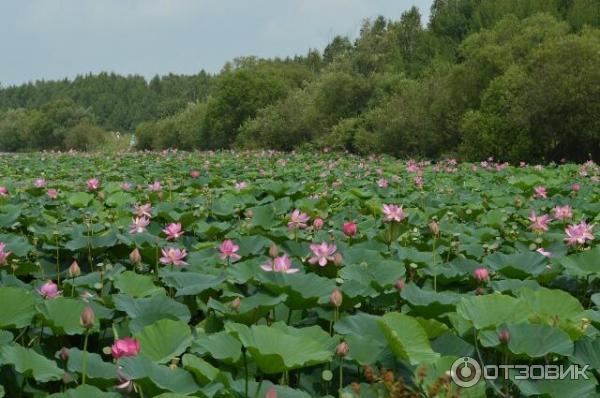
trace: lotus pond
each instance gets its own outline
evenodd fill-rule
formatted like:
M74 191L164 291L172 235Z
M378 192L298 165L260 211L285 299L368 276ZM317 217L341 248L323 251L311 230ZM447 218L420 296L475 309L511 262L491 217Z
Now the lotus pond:
M1 155L0 165L0 384L6 397L271 397L424 397L547 396L573 398L598 396L600 361L600 249L594 236L594 224L600 220L600 169L595 163L538 166L498 164L491 159L480 164L408 162L386 157L363 158L337 153L216 152L190 153L168 152L113 155L89 155L73 153ZM511 372L500 380L482 380L468 388L453 383L450 370L454 361L468 355L483 365L587 365L584 378L520 380Z

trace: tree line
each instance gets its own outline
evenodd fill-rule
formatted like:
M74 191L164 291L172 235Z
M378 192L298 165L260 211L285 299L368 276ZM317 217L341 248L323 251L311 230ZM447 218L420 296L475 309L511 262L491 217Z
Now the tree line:
M338 35L322 51L310 50L306 55L283 59L238 58L226 64L218 74L170 75L146 81L143 77L106 74L80 76L73 80L43 81L0 89L0 149L13 151L37 149L95 149L107 136L106 131L134 132L138 149L176 149L267 148L284 150L325 147L359 153L387 153L401 157L416 156L428 157L455 156L472 161L493 156L505 160L551 161L560 159L583 160L600 155L600 4L595 0L435 0L426 25L416 7L404 12L398 20L379 18L365 21L356 40Z

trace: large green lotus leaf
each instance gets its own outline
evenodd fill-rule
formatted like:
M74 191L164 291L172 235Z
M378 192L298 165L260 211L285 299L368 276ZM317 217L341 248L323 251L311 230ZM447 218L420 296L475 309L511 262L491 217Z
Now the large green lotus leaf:
M16 234L0 234L0 241L6 244L5 250L11 252L13 256L22 257L26 256L30 251L34 250L34 246L30 244L28 240L24 237Z
M311 395L306 392L299 389L295 389L282 385L275 385L266 379L259 382L250 379L248 386L248 397L267 397L267 393L271 388L275 389L277 398L310 398L316 395ZM241 397L245 396L245 380L241 378L231 382L232 388L240 395L235 395ZM323 397L326 398L332 397L331 395Z
M405 360L414 365L422 363L430 363L439 359L439 354L433 351L426 332L417 319L402 313L394 312L385 315L379 320L379 324L385 336L390 347L398 359Z
M213 275L197 273L198 272L177 272L162 272L161 277L165 286L176 288L176 297L191 295L198 295L210 289L219 290L222 284L225 280L225 276L221 274L217 276Z
M115 364L111 362L104 362L99 354L89 352L87 353L86 372L88 378L96 378L112 380L117 378L117 368ZM83 361L83 352L77 348L69 348L69 355L67 365L68 371L81 373Z
M195 339L191 348L191 351L204 355L207 354L218 360L231 364L238 362L242 354L241 350L242 346L239 340L224 331L208 335L202 333Z
M128 377L133 380L147 379L159 389L185 395L193 394L199 391L200 387L195 380L192 374L181 368L161 365L151 361L147 357L141 356L120 358L119 364L122 366L122 372Z
M491 327L495 327L503 323L516 323L524 321L528 318L531 310L525 301L510 296L499 294L491 294L487 295L462 297L456 308L457 314L464 319L469 321L478 329L483 329Z
M597 384L592 374L588 374L587 380L582 377L572 380L569 378L553 380L515 380L513 376L511 380L519 389L524 396L536 396L568 398L597 397L595 393ZM515 372L511 372L512 377Z
M521 323L523 324L508 325L507 328L510 333L510 339L508 343L509 350L515 354L525 355L531 358L542 357L547 354L552 353L567 356L573 354L573 343L568 334L559 328L543 325Z
M379 317L364 313L357 314L343 317L340 321L336 322L334 328L336 332L343 336L350 348L347 357L350 360L355 360L359 363L364 364L373 364L380 359L387 347L387 342L384 334L379 326Z
M426 369L425 376L423 380L423 385L424 389L428 389L439 383L439 379L451 373L452 364L459 358L455 356L442 356L434 362L428 363L425 368ZM449 389L446 396L459 396L462 398L483 398L487 397L486 392L486 384L485 380L480 380L478 383L471 387L463 389L457 387L454 383L450 383L448 387Z
M544 288L533 290L526 288L522 288L517 294L522 300L527 302L536 316L548 321L554 322L558 321L571 320L579 321L585 316L584 309L579 300L563 290L557 289L550 289Z
M81 300L63 297L57 297L53 299L46 300L38 306L45 319L45 324L48 324L58 334L65 334L69 335L82 334L86 331L82 326L80 320L80 316L87 305ZM99 325L98 320L95 319L94 326L96 329Z
M225 385L229 384L228 378L219 370L203 359L193 354L185 354L182 358L183 368L192 373L201 384L204 385L214 381L219 381Z
M278 296L273 296L269 294L259 292L251 296L242 298L240 306L237 311L230 306L213 299L209 299L207 306L224 314L229 318L237 322L248 324L252 324L256 322L276 306L282 303L287 299L287 295L283 294Z
M117 192L110 194L106 199L105 203L109 206L114 207L121 207L125 205L133 203L134 199L130 194L123 192Z
M25 348L17 344L11 344L0 347L0 362L3 364L13 365L16 371L30 377L32 377L39 382L45 382L62 379L64 371L58 367L56 363L39 354L32 349Z
M162 319L150 325L146 326L134 335L139 341L141 349L141 355L147 357L153 361L160 363L164 363L181 354L190 346L192 339L191 331L188 325L182 321L167 319Z
M327 302L330 294L336 286L335 281L312 273L305 274L301 273L293 274L287 274L275 272L265 272L261 270L257 278L264 285L267 290L277 294L285 293L289 296L285 304L292 309L302 309L314 307L319 302Z
M565 272L570 275L577 277L588 277L589 275L600 274L600 245L590 250L582 253L569 255L556 260L565 268Z
M253 213L252 217L252 221L253 225L261 227L266 230L268 230L278 223L274 215L274 210L272 205L264 205L256 207L250 209Z
M164 293L164 288L155 285L152 276L138 274L132 271L126 271L114 277L114 286L122 293L134 297L144 297Z
M401 292L401 297L410 304L411 311L428 317L435 317L447 312L454 311L456 304L460 299L460 295L450 292L436 292L432 290L425 290L419 288L412 282L405 285Z
M118 310L126 312L131 319L129 327L134 334L144 327L162 319L179 320L188 323L191 317L190 311L187 306L169 297L161 295L157 295L147 298L143 298L135 299L128 296L118 294L113 296L114 305Z
M455 334L449 331L439 336L434 340L432 342L432 349L444 356L453 356L458 357L471 356L475 355L475 347Z
M244 325L232 323L226 325L226 331L237 337L252 356L262 372L269 374L278 373L285 371L314 365L327 362L331 360L333 352L323 341L329 341L330 336L320 328L307 328L312 330L289 328L285 330L279 328L262 325L248 327Z
M485 263L489 265L492 270L496 271L509 278L524 279L530 276L535 277L547 271L546 265L548 264L548 259L545 257L534 251L530 251L526 252L508 254L500 253L495 253L489 256L485 257Z
M583 338L575 342L573 354L571 358L573 362L579 364L583 366L588 365L593 369L600 370L600 338L597 337L594 339L587 337L583 337Z
M30 325L32 319L36 313L35 306L35 299L32 293L21 288L13 287L0 287L0 303L5 303L0 306L0 328L21 328Z
M48 396L48 398L92 398L90 397L99 398L120 398L121 394L114 392L104 392L96 387L87 384L85 385L81 385L73 389L69 389L64 392L60 393L53 394Z
M83 192L76 192L68 194L67 199L68 203L73 207L82 208L87 206L93 198L94 197L90 194Z
M345 280L352 280L364 285L370 285L380 291L384 289L392 286L405 275L405 268L403 263L385 260L377 263L369 263L351 264L344 267L341 271L339 276Z

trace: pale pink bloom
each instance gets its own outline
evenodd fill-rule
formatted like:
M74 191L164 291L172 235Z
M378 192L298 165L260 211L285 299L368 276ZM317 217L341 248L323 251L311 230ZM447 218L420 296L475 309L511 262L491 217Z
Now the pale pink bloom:
M569 219L571 219L573 215L572 210L572 208L568 205L564 205L566 206L558 206L554 207L553 211L554 213L554 219L560 220L563 221Z
M414 179L415 186L420 189L422 189L424 185L424 181L422 177L423 176L415 176Z
M170 223L166 228L162 230L167 236L167 240L172 240L180 237L185 233L182 231L182 227L180 223Z
M0 266L5 265L7 264L7 260L11 253L10 251L4 251L5 247L5 244L1 242L0 243Z
M328 244L327 242L323 242L320 244L311 244L310 248L313 254L313 256L308 260L310 264L318 264L322 267L327 265L328 261L334 261L334 253L336 252L337 248L335 244Z
M239 182L235 182L234 186L236 190L240 191L241 190L247 188L248 184L247 182L243 181Z
M292 268L292 264L290 258L285 254L282 256L277 257L265 264L260 267L265 271L272 272L279 272L289 274L297 273L300 270L296 268Z
M313 222L313 226L315 230L319 230L323 228L324 224L324 221L320 218L316 218Z
M149 191L154 192L158 192L162 190L162 187L160 181L156 181L148 185L148 187Z
M52 199L54 200L57 199L58 195L58 191L56 189L52 189L52 188L47 190L47 196Z
M522 168L527 167L527 163L523 161L520 161L519 166L520 167Z
M547 192L545 187L541 186L538 186L534 188L534 198L543 199L547 198Z
M138 340L134 338L128 337L124 337L126 338L116 340L113 344L111 348L111 353L114 359L118 359L124 357L130 357L137 356L140 351L140 345Z
M161 249L163 257L159 258L161 263L167 265L171 264L178 266L188 265L183 259L187 256L187 252L185 249L171 248Z
M2 186L0 186L0 196L3 197L7 196L8 194L8 189L6 187Z
M543 248L541 247L537 249L536 252L548 258L552 256L552 253L548 251L547 251Z
M144 217L136 217L133 221L130 227L130 233L132 234L145 232L146 231L146 227L149 225L150 221L148 218Z
M578 183L573 183L571 186L571 190L574 192L578 192L581 188L581 185Z
M100 186L100 182L98 179L94 178L87 180L87 186L88 190L97 190Z
M219 247L220 255L219 254L220 259L224 261L224 260L229 259L232 261L236 261L242 258L237 253L239 250L239 246L235 244L232 240L226 239L228 240L223 241Z
M589 241L594 240L593 229L596 224L588 224L584 221L582 221L578 224L574 225L569 225L565 230L566 235L565 239L566 243L570 246L579 244L582 245Z
M298 209L296 209L291 213L290 217L290 221L288 223L288 228L291 229L298 228L303 229L307 227L307 222L308 222L310 218L307 214L302 212Z
M137 203L134 207L135 211L133 212L139 217L145 217L150 218L152 217L151 210L152 212L152 207L150 203L142 205L137 205Z
M484 281L489 279L489 273L487 269L482 267L474 270L473 275L476 280L480 281Z
M40 295L47 299L48 298L54 298L61 295L62 292L58 290L58 285L53 282L53 281L50 280L45 283L38 289L37 290Z
M403 206L399 206L391 204L384 204L382 208L384 215L384 221L391 221L400 222L407 217L406 211L405 213L403 209Z
M549 215L537 216L535 210L532 210L529 219L532 222L529 228L535 232L543 232L548 231L549 223L551 219Z
M34 181L34 186L37 188L44 188L47 184L46 180L43 178L39 178Z
M190 171L190 176L195 179L200 177L201 174L199 170L198 170L195 169Z
M351 237L357 234L357 224L353 222L347 222L343 224L343 232L346 236Z
M276 390L273 386L269 388L266 393L265 398L278 398L278 395ZM328 150L329 149L325 148L324 152L328 152Z
M383 178L378 180L378 186L381 188L387 188L389 185L388 180L387 180Z
M132 184L129 182L123 182L121 185L121 189L127 192L131 191L132 187Z

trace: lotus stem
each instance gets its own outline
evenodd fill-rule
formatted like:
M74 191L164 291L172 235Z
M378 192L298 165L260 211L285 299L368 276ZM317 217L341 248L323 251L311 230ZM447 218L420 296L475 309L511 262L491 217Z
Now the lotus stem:
M86 328L83 350L82 363L82 385L85 385L86 381L87 363L87 349L89 333L89 328Z

